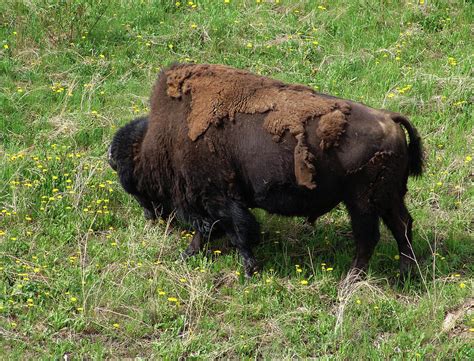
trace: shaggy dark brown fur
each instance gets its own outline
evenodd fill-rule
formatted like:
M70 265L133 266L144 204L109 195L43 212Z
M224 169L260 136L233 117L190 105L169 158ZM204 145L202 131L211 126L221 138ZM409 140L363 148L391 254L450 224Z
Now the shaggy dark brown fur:
M420 175L423 164L421 142L416 130L405 117L388 111L372 109L362 104L317 93L306 86L289 85L244 71L216 65L175 65L161 72L152 93L150 117L136 120L118 131L110 148L110 163L117 171L124 189L133 195L144 209L147 217L159 216L166 217L174 211L178 219L196 228L196 235L184 254L188 256L197 252L204 241L225 234L241 253L247 274L252 274L258 267L251 249L259 240L259 227L249 208L261 208L280 215L301 216L314 220L343 201L349 212L357 248L352 268L365 269L379 237L379 218L383 220L397 240L401 259L400 268L405 272L412 262L411 235L412 219L404 204L408 174ZM402 126L407 130L410 141L408 146Z
M295 173L298 184L305 186L311 189L316 187L314 180L315 168L312 162L313 157L305 141L305 125L308 120L321 117L321 124L317 131L321 139L321 147L325 149L336 145L340 135L344 132L344 126L346 122L346 116L350 111L350 106L342 100L334 98L318 96L312 89L304 86L290 85L245 71L219 65L186 64L174 67L166 71L167 85L167 94L171 97L180 99L183 94L189 94L191 98L191 110L187 117L190 139L194 141L200 136L212 125L216 126L226 119L233 121L237 113L252 114L265 114L264 128L271 133L276 141L287 131L297 139L297 144L294 151Z

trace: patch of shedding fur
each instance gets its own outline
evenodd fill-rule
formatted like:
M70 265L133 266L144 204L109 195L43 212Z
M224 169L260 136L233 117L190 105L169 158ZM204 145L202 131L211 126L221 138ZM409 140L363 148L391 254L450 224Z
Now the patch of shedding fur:
M320 144L320 148L324 150L334 146L338 146L340 137L345 131L345 125L347 124L346 115L340 110L335 110L322 116L321 116L317 130L317 136L321 139Z
M302 85L290 85L268 78L256 75L249 72L220 65L193 64L175 65L165 72L167 79L167 95L173 98L180 98L184 94L191 94L191 108L187 121L189 130L188 135L193 142L212 125L218 125L225 119L234 120L237 113L254 114L266 114L264 125L275 141L279 141L286 131L295 137L297 144L294 151L295 167L295 174L298 184L313 189L317 186L314 181L316 171L314 165L314 156L310 151L305 141L305 125L308 120L320 118L320 127L317 134L321 137L321 146L323 150L337 145L347 122L346 117L351 107L344 101L320 95L310 88Z
M295 172L295 176L298 181L299 185L305 186L310 189L316 188L316 185L314 183L313 178L315 174L314 159L313 155L305 144L304 139L304 134L296 134L297 144L295 147L294 154Z

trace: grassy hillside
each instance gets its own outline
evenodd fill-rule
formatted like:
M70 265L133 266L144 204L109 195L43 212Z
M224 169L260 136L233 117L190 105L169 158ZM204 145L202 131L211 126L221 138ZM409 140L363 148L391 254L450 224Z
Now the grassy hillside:
M124 1L5 1L0 4L0 345L3 358L123 358L236 358L437 359L473 359L474 310L473 289L474 284L473 91L472 1L377 1L355 0L317 1ZM136 116L147 113L150 90L160 68L174 61L221 63L243 68L289 82L307 84L321 91L408 115L421 134L426 148L427 167L424 177L410 180L407 202L415 220L414 245L419 264L419 276L402 286L397 280L398 253L395 241L385 229L370 265L368 280L351 285L342 283L354 252L346 209L340 207L321 218L313 228L299 218L282 218L255 211L262 225L262 244L255 250L264 270L252 280L245 280L239 258L224 240L211 245L208 252L184 263L176 261L192 235L187 232L168 232L166 220L153 225L145 221L137 204L122 190L106 161L106 150L115 131Z

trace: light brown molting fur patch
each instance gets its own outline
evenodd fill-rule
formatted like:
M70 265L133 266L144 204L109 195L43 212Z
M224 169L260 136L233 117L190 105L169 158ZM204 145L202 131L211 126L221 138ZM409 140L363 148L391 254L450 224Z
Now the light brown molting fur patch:
M225 118L234 121L236 113L255 114L265 114L264 127L272 135L275 141L279 141L286 131L295 137L297 144L294 151L295 167L295 176L298 183L311 189L316 187L314 180L316 172L314 165L314 155L310 152L305 140L305 125L308 120L320 118L321 126L317 129L321 139L321 148L326 149L337 144L347 122L346 116L350 111L350 106L344 101L320 95L310 88L302 85L290 85L268 78L256 75L249 72L220 65L205 65L184 64L175 66L165 72L167 79L167 95L173 98L179 98L185 94L191 94L191 109L187 120L189 131L188 135L193 142L212 125L219 125Z
M297 142L294 152L295 174L296 179L298 180L298 184L305 186L310 189L316 188L316 184L314 183L313 178L316 172L314 165L314 157L305 144L304 139L304 134L299 134L296 136Z
M320 148L324 150L334 146L338 146L340 144L338 142L341 136L345 131L345 127L347 123L346 116L342 111L337 109L325 115L321 116L316 133L317 131L317 136L321 139L320 144Z

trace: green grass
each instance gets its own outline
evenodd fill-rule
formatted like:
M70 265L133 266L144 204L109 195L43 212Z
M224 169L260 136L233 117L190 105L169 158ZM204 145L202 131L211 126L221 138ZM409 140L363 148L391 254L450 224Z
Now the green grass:
M472 185L473 154L472 3L468 1L320 1L194 1L196 8L183 1L179 7L172 1L111 2L107 1L7 1L0 3L0 341L3 359L72 358L216 358L431 359L473 359L473 329L474 191ZM174 61L224 63L290 82L303 83L325 92L407 114L423 136L427 161L425 177L410 180L407 201L415 220L414 247L419 260L420 276L401 286L397 283L397 245L385 228L371 263L367 280L351 285L341 283L351 262L353 247L347 215L342 206L323 216L313 228L297 218L280 218L255 210L264 232L262 245L255 249L264 271L252 280L244 279L239 257L224 240L210 246L210 255L202 254L184 263L175 261L188 242L188 233L166 232L166 223L150 224L144 220L138 205L123 191L105 160L106 150L115 131L134 117L147 113L150 90L160 68Z

